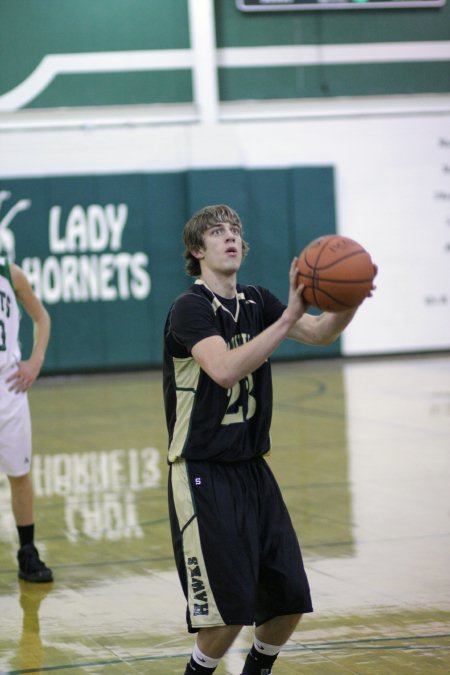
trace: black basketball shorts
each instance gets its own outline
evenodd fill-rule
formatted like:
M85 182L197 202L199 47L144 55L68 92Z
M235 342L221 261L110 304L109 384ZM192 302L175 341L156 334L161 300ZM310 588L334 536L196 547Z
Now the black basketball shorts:
M234 463L205 462L178 460L169 467L169 510L175 559L181 583L187 602L187 622L189 632L196 632L199 628L226 625L259 625L276 616L312 612L310 592L297 537L277 483L266 461L262 457L252 460Z

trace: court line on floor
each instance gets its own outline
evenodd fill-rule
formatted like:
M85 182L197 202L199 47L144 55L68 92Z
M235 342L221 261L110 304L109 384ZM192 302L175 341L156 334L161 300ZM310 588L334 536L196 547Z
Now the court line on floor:
M389 537L373 539L360 539L353 541L348 540L333 542L320 542L304 543L301 548L305 550L327 549L345 546L364 545L370 545L384 543L404 541L421 541L423 540L449 538L450 532L441 532L432 534L412 535L401 537ZM51 565L53 569L88 568L94 568L118 565L126 565L143 564L165 562L173 562L173 555L166 555L168 556L129 559L109 560L94 562L82 562ZM0 575L6 575L17 572L16 568L0 569Z
M173 556L163 556L155 558L145 558L127 559L111 561L111 560L96 562L77 563L57 564L52 564L52 569L85 568L129 564L136 564L158 562L169 561L173 562ZM0 575L6 574L17 573L17 568L13 568L9 569L0 569ZM1 671L0 675L2 675Z
M310 643L298 643L284 646L283 652L296 653L311 651L319 652L340 651L345 649L358 650L408 650L435 651L450 650L450 645L417 645L413 644L389 645L384 644L390 642L432 640L446 638L450 638L450 633L439 633L435 634L389 637L380 637ZM89 667L110 666L128 663L134 663L148 661L164 661L177 658L189 658L191 651L167 655L141 656L126 658L81 662L77 664L67 664L63 665L21 669L9 671L1 671L0 675L25 675L29 673L37 673L52 672ZM247 654L248 648L230 649L230 654Z

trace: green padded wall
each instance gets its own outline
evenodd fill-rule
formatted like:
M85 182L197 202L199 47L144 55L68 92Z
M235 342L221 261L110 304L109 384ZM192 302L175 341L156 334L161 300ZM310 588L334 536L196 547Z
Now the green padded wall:
M182 227L192 213L207 204L227 202L240 213L251 249L242 269L240 281L266 285L283 300L287 299L289 262L310 240L322 234L336 231L333 168L324 166L245 170L241 168L198 170L168 173L18 179L2 181L2 188L10 191L14 202L28 200L29 208L17 214L10 226L15 242L15 259L23 268L51 314L52 334L45 366L46 373L158 366L161 362L162 332L165 318L171 302L193 281L184 274L181 239ZM321 350L287 341L276 353L276 357L339 355L339 342ZM26 356L31 344L31 323L25 315L23 322L23 348Z

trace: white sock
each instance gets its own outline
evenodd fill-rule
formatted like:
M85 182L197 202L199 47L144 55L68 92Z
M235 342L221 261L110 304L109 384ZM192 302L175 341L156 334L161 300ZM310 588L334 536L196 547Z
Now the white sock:
M263 654L270 656L275 656L281 651L281 646L276 645L272 645L263 642L255 637L254 642L254 646L255 650Z
M196 643L192 653L193 660L200 665L207 668L216 668L220 661L220 658L216 659L209 657L202 653L198 647Z

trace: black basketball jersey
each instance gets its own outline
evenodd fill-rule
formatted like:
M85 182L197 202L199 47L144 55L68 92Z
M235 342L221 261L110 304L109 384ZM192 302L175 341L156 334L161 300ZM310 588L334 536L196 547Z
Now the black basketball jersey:
M191 355L191 349L199 341L209 336L221 335L230 350L251 340L280 317L286 306L266 289L258 286L237 285L236 299L232 301L216 296L200 279L176 299L169 312L165 326L163 371L165 408L169 437L169 463L179 458L231 462L250 459L267 453L270 448L270 428L272 412L272 380L269 360L230 389L219 386L202 370Z

